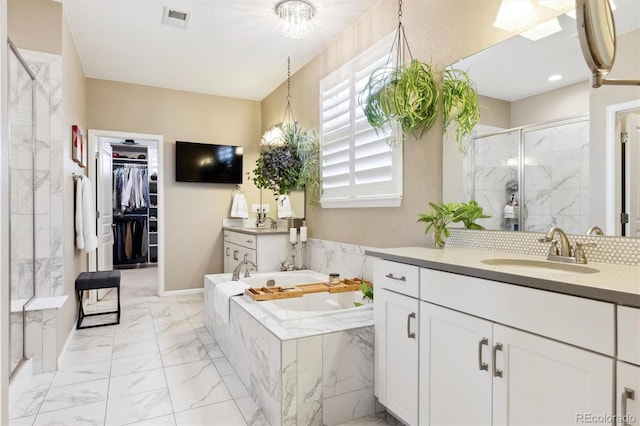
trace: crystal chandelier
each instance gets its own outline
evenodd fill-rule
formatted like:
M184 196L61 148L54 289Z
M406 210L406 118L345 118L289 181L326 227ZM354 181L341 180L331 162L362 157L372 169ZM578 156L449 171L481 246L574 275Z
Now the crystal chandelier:
M311 34L313 30L313 25L311 21L316 12L315 6L310 2L306 0L283 0L276 3L275 8L275 13L280 19L279 31L286 37L294 39L301 39Z

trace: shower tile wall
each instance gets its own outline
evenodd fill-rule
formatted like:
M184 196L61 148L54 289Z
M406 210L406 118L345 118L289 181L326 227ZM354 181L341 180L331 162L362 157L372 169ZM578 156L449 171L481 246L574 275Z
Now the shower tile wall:
M17 173L18 183L16 193L12 193L12 209L23 209L30 200L35 203L35 297L64 296L63 265L63 146L62 115L62 62L60 56L39 52L21 50L22 55L36 76L35 92L35 191L31 194L32 177L30 173ZM30 311L26 317L26 356L33 359L33 373L54 371L57 367L56 311ZM16 294L27 293L26 285L31 285L31 251L24 247L32 237L32 229L24 226L12 234L12 283L17 283ZM31 168L31 152L26 151L26 144L17 142L11 147L18 156L16 163L12 157L12 167L20 168L28 164ZM12 220L31 222L31 211L19 218L12 215ZM23 257L15 258L13 247L18 247L16 254Z
M589 226L589 120L583 120L578 122L525 132L524 137L525 166L524 193L527 216L525 222L527 231L542 232L553 226L559 226L569 234L583 234Z
M523 208L524 221L519 227L520 231L542 232L553 226L559 226L568 233L583 234L589 226L589 120L585 119L561 121L557 125L534 128L527 128L522 131L524 158L524 171L523 182L519 182L520 146L520 130L477 138L464 161L464 191L480 204L491 218L478 221L487 229L502 230L513 230L514 220L505 220L503 210L513 193L524 198L520 200L520 208Z
M507 203L515 189L519 189L518 177L519 151L519 131L515 131L477 139L473 145L472 162L465 162L465 168L473 167L472 172L465 172L467 176L474 176L471 182L466 178L467 185L472 188L470 192L474 194L473 198L483 207L485 214L492 216L479 222L488 229L508 229L503 217L503 208ZM515 190L516 198L519 192Z

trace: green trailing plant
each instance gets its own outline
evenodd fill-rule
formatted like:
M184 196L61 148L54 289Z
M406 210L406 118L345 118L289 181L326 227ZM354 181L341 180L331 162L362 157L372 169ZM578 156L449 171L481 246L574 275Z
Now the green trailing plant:
M491 217L483 214L483 209L476 201L472 200L468 203L455 203L433 202L428 203L431 208L430 214L418 214L418 222L423 222L427 224L425 235L433 228L433 241L436 248L443 248L446 240L450 235L448 224L462 222L465 228L479 230L485 228L475 222L476 220Z
M414 59L407 65L402 65L396 68L390 67L384 67L373 71L360 95L360 104L369 123L378 133L382 133L389 137L390 142L394 144L398 142L393 136L394 125L399 125L404 133L409 133L418 139L432 127L436 120L440 95L438 84L432 68L429 64Z
M480 114L477 91L475 85L466 72L458 69L450 68L446 68L443 73L443 125L445 133L449 131L451 123L455 123L455 138L458 145L458 150L462 153L466 152L468 145L468 141L473 129L478 123L480 118Z
M258 160L252 174L253 181L258 188L272 190L276 198L280 195L289 195L292 190L303 187L309 191L310 204L315 206L319 202L320 188L320 173L319 144L314 132L310 130L304 130L298 122L281 124L282 136L276 143L262 145Z
M363 296L362 300L370 302L373 301L373 287L368 285L367 285L365 281L361 279L360 281L361 289ZM354 302L354 306L358 307L363 305L363 303L358 302Z

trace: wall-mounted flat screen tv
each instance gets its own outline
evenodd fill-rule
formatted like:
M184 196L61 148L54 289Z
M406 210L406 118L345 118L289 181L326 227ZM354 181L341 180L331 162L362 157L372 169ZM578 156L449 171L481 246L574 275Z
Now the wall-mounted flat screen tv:
M208 144L178 141L177 140L175 157L176 161L175 174L177 182L197 182L220 183L231 183L238 184L242 183L243 161L243 147L237 146Z

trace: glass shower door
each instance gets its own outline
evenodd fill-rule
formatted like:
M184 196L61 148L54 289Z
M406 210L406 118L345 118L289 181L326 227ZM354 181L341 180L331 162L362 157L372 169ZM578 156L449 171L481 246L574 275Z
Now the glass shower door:
M24 359L25 317L24 307L34 297L35 283L34 261L35 257L35 214L34 187L35 183L34 98L34 76L13 44L9 42L9 151L10 173L10 303L10 375L13 376Z

